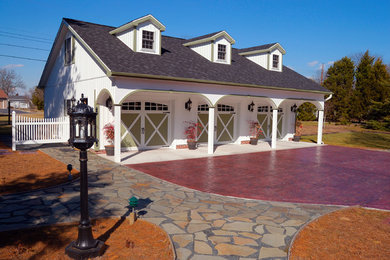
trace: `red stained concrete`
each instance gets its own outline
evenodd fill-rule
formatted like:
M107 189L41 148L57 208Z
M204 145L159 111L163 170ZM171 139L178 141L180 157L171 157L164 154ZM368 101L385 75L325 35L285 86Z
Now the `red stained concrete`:
M217 194L264 200L290 202L341 205L359 205L390 210L390 153L384 152L332 146L321 146L316 147L244 154L162 162L138 164L127 166L167 181L198 190Z

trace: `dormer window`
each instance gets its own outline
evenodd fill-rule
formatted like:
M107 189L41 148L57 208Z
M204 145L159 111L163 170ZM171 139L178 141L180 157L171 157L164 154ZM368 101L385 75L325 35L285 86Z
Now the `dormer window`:
M273 63L272 67L276 69L278 69L279 65L279 55L273 55L273 61L272 65Z
M154 34L154 32L143 30L142 33L142 48L144 49L148 49L153 50Z
M224 60L225 62L226 58L226 45L222 44L218 44L218 60Z

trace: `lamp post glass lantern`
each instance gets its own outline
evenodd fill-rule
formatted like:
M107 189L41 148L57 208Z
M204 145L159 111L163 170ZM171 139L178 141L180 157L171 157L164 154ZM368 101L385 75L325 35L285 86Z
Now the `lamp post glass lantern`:
M104 249L104 243L93 238L92 230L89 218L88 207L88 193L87 156L87 149L91 148L93 144L99 142L96 138L96 117L97 113L93 111L93 108L87 105L87 100L82 93L80 101L78 101L76 107L74 104L74 99L72 99L72 107L68 110L68 114L70 117L70 137L68 141L70 146L80 149L80 212L80 221L78 229L78 236L77 240L70 243L65 250L66 254L71 257L77 259L81 259L100 256Z

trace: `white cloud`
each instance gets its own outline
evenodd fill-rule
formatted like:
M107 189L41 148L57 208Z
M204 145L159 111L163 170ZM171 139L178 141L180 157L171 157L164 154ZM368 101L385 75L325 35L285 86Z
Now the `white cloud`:
M22 64L10 64L3 66L0 68L8 69L20 67L24 67L24 65Z
M334 61L330 61L326 64L329 65L330 65L330 66L334 64Z
M311 67L312 67L316 66L319 62L315 60L315 61L310 62L307 64Z

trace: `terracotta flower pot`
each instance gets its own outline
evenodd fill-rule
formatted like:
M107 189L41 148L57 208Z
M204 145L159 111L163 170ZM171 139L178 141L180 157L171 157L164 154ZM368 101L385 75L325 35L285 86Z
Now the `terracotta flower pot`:
M189 141L187 141L188 149L190 150L194 150L198 147L195 146L197 146L197 142Z
M293 141L295 142L299 142L301 137L301 136L294 135Z
M250 138L250 144L253 145L257 145L258 143L258 139L256 138Z
M114 145L106 145L105 147L106 155L109 156L114 156Z

